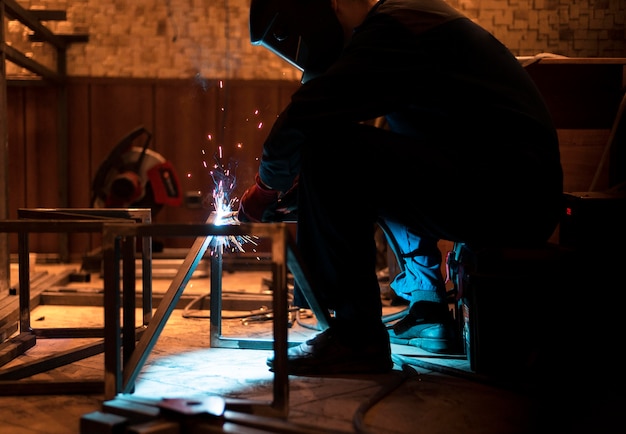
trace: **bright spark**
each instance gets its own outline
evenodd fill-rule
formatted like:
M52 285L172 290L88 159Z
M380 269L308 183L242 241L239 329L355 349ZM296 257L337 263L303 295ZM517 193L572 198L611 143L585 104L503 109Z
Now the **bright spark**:
M218 151L214 156L215 160L214 168L210 173L214 182L213 199L213 204L215 211L214 225L238 225L237 212L232 210L238 199L231 197L236 185L236 172L237 164L234 160L230 160L226 166L223 162L223 157L222 148L219 146ZM227 236L215 236L211 241L212 251L223 253L224 248L229 248L233 251L245 251L242 244L251 243L256 246L258 244L253 237L248 235L240 236L229 235Z

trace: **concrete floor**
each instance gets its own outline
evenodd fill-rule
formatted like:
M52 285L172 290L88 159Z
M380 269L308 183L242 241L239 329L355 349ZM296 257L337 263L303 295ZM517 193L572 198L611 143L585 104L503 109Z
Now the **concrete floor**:
M473 373L465 356L444 358L407 346L393 345L395 368L391 373L380 375L317 377L290 377L288 389L288 416L273 423L271 418L258 417L256 428L235 428L227 424L193 432L375 433L380 434L439 433L462 434L555 433L596 433L626 432L626 426L621 417L625 402L620 393L613 395L611 387L603 387L605 376L596 371L575 371L579 376L535 388L505 386ZM173 311L141 370L133 393L115 398L158 402L164 399L205 400L221 398L229 402L240 400L263 403L273 401L273 375L264 364L270 350L210 348L208 311L196 303L208 294L209 279L199 276L190 280L183 294L197 301ZM103 380L104 355L100 353L20 380L50 384L45 393L11 395L11 381L0 382L0 434L98 434L80 428L87 417L97 412L112 413L102 393L55 393L55 382L66 380L93 381ZM32 328L59 327L98 327L103 325L103 308L98 306L39 305L31 310ZM94 342L94 338L38 338L35 345L0 369L0 373L41 360L54 354ZM272 338L271 321L244 321L249 312L223 311L222 336L256 339ZM223 275L223 292L235 294L268 294L264 282L269 276L263 272L234 271ZM303 340L315 334L316 320L305 313L297 317L289 331L289 340ZM98 275L93 275L90 283L73 283L45 290L84 293L97 291L101 284ZM153 290L156 295L167 290L169 279L153 279ZM38 272L53 274L60 272L58 267L38 268ZM401 307L385 306L385 315L397 312ZM5 296L0 299L0 308L9 298ZM141 431L137 428L136 432L178 432L174 431Z

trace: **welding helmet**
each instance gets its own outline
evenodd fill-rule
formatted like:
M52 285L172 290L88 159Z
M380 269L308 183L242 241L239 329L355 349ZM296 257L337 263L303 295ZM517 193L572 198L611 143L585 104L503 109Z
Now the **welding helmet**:
M331 0L251 0L249 24L252 44L265 47L303 72L302 83L326 70L338 57L343 46L343 32L340 24L331 6Z

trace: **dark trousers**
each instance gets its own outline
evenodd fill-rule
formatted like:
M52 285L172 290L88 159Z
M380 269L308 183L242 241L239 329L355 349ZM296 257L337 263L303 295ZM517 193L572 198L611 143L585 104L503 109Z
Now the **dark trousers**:
M521 155L503 155L499 161L479 147L468 153L469 142L450 147L446 144L424 143L378 128L361 124L356 124L348 128L327 134L313 133L304 148L299 183L297 245L311 279L311 285L320 303L335 312L338 325L362 331L379 326L382 310L376 267L375 225L379 218L388 218L405 225L421 236L454 241L478 242L494 245L504 242L509 245L543 242L551 235L557 225L562 194L559 161L552 168Z

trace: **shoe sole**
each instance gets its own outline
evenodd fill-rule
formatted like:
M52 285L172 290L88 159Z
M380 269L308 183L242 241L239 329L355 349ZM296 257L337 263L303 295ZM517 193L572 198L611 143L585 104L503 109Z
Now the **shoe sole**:
M302 376L307 375L327 375L350 374L381 374L390 372L393 368L393 363L390 359L389 361L381 362L380 366L376 365L360 366L354 362L328 365L312 364L308 365L304 364L300 366L295 366L288 363L287 370L288 375ZM267 362L270 371L274 373L273 363Z

